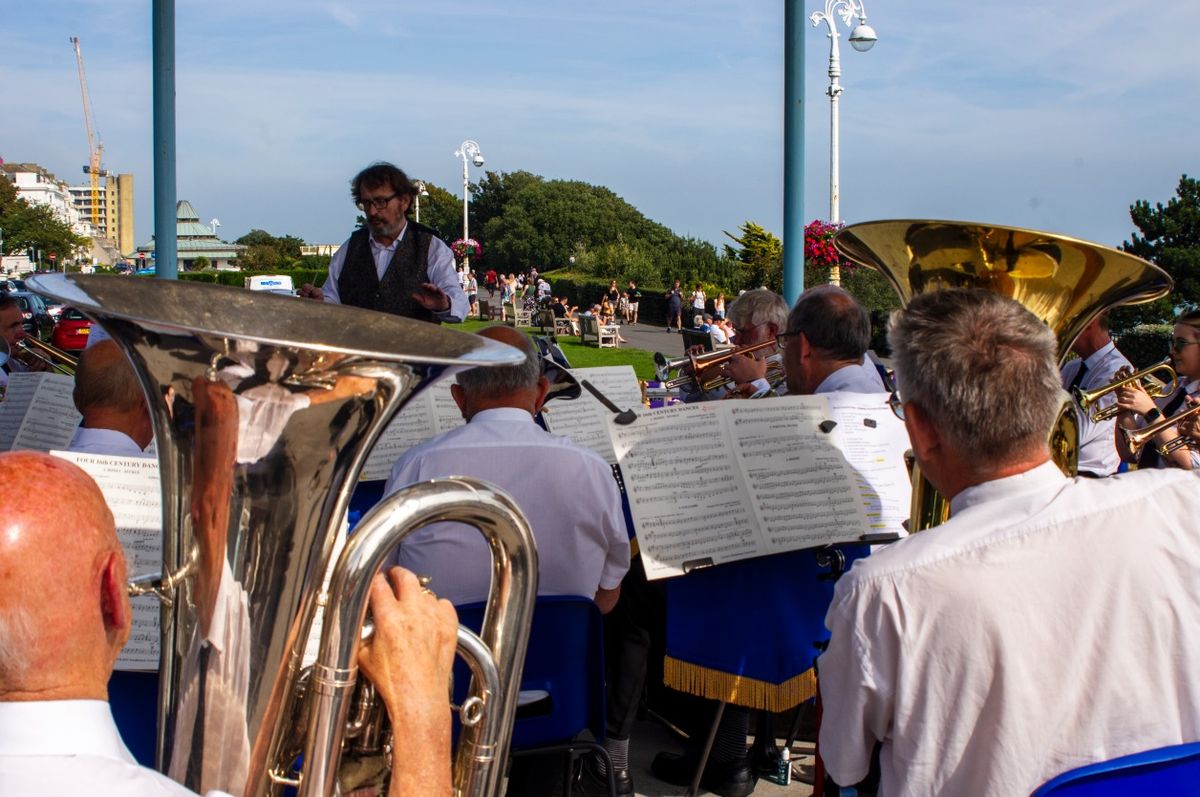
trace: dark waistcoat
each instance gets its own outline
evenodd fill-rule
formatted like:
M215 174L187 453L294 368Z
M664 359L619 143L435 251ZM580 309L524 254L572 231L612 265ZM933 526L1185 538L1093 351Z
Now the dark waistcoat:
M424 283L429 282L427 257L434 231L410 220L381 281L378 277L369 239L369 229L364 227L352 234L347 244L347 251L338 283L338 292L342 304L390 313L428 322L440 323L433 312L425 309L411 295Z

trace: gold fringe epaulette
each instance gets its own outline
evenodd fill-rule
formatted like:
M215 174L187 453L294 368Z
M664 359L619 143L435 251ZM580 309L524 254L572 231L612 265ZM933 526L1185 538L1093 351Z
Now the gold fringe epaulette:
M719 671L666 656L664 660L664 681L667 686L682 692L749 708L780 712L788 710L816 695L816 674L811 668L779 684Z

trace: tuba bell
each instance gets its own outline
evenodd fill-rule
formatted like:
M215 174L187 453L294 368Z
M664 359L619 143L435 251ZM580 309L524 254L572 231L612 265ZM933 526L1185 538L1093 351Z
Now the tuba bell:
M850 224L835 235L833 244L844 257L879 271L889 280L904 305L921 292L966 287L988 289L1016 300L1050 327L1057 337L1060 365L1077 336L1098 314L1116 305L1146 303L1169 293L1173 280L1159 267L1125 252L1066 236L1013 227L964 222L927 220L888 220ZM1062 410L1049 442L1053 459L1067 475L1076 475L1079 420L1072 401L1064 392ZM948 517L949 505L913 467L913 503L909 532L937 525Z
M355 667L369 579L403 536L429 521L456 520L479 528L493 549L493 587L480 636L459 629L459 645L476 677L472 679L471 722L466 723L454 767L457 794L493 795L501 781L536 591L537 556L528 524L507 496L474 480L451 480L422 484L389 497L369 514L338 557L335 548L354 484L373 443L405 403L450 368L513 364L521 356L509 346L396 316L220 286L161 280L129 280L97 275L48 275L30 279L32 289L70 304L100 323L129 357L147 395L154 423L163 493L163 573L135 587L162 596L158 768L196 792L219 790L238 795L275 795L295 786L301 795L332 794L343 760L357 748L386 749L386 740L367 746L356 723L371 706L348 707L358 682ZM306 660L306 643L322 612L321 642L314 661Z

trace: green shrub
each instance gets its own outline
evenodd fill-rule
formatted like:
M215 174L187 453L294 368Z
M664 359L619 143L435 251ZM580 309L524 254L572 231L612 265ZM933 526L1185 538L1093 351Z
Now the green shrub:
M1172 327L1167 325L1141 325L1115 338L1117 347L1135 367L1139 370L1158 363L1169 353L1172 340Z

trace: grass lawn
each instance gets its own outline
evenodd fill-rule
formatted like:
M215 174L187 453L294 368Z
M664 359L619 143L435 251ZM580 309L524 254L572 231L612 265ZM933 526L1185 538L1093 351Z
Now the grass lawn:
M638 380L651 380L655 378L655 371L652 352L629 347L601 349L593 345L581 345L577 336L560 336L556 339L573 368L621 365L633 365ZM495 323L469 319L450 328L470 333L491 325ZM525 329L527 333L534 337L538 334L537 329Z

